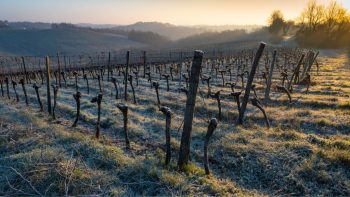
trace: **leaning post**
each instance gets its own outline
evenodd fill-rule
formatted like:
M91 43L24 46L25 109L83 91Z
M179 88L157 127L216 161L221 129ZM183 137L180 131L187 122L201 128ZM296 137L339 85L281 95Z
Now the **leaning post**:
M247 106L248 100L249 102L249 97L252 86L253 81L256 71L257 68L259 64L259 62L263 52L266 45L264 42L261 42L258 50L256 53L249 77L247 83L246 87L245 92L241 106L241 111L240 109L238 120L238 124L242 125L243 123L244 114Z
M184 165L188 163L190 154L191 135L192 131L192 126L193 116L194 112L198 86L201 67L203 55L204 54L201 50L196 50L194 53L193 61L191 70L191 74L189 78L190 84L189 86L185 112L184 117L184 124L183 129L179 154L178 165L180 169L183 169Z

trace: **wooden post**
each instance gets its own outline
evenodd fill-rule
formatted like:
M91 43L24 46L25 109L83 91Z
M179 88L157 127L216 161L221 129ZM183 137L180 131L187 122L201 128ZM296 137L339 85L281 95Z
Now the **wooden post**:
M125 78L125 82L124 86L125 84L124 97L125 101L129 100L128 99L127 97L128 97L127 91L128 81L128 74L129 76L128 72L129 62L130 51L127 51L126 56L126 65Z
M194 52L194 56L191 70L190 83L189 90L186 103L186 107L184 117L184 123L181 141L180 149L179 154L178 165L180 169L183 169L184 165L188 163L189 159L190 153L192 126L193 117L198 86L199 80L199 76L201 68L202 60L204 52L197 50Z
M59 88L61 88L61 66L60 62L59 53L57 53L57 57L58 69L58 78Z
M50 86L50 70L51 72L50 65L50 61L48 56L46 56L46 75L47 85L46 83L47 87L47 99L48 111L51 115L51 101Z
M256 70L259 64L259 62L263 52L266 45L265 43L261 42L258 50L256 53L249 77L247 83L246 87L245 92L242 103L241 108L238 119L238 124L243 124L243 120L245 111L247 106L248 100L249 102L249 97L252 86L253 81Z
M270 94L271 85L272 81L274 66L276 59L276 54L277 54L276 50L274 50L273 55L273 57L271 65L269 72L269 76L267 82L265 91L265 95L264 102L267 103L270 98L269 94Z

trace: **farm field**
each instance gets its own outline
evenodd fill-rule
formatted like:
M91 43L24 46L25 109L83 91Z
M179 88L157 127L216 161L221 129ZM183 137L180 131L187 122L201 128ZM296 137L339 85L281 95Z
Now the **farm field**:
M35 195L131 195L160 196L183 195L257 196L310 195L350 196L350 65L349 58L345 53L329 55L322 53L316 58L321 70L317 73L315 65L310 72L312 84L307 92L306 85L293 85L292 102L289 103L287 95L276 90L276 85L281 85L280 67L276 68L273 77L271 92L271 101L263 105L271 125L271 129L266 127L263 114L249 102L247 108L243 125L237 125L238 110L235 99L230 95L232 87L222 86L222 77L210 68L215 64L222 68L232 67L232 76L224 74L225 82L236 82L235 92L244 91L234 64L229 63L232 59L204 60L202 66L203 75L211 78L211 92L214 93L220 90L222 117L209 143L209 166L211 174L206 176L203 165L203 146L210 118L218 118L217 100L207 97L207 84L200 80L196 100L193 123L190 161L182 171L178 170L177 163L187 96L178 90L186 86L186 82L182 76L191 62L175 63L180 66L182 71L174 74L174 80L169 79L169 92L164 75L161 80L156 65L150 65L152 81L159 82L159 99L162 106L169 107L172 112L171 127L171 151L172 157L169 165L165 166L165 117L157 105L156 90L146 78L139 76L138 86L135 77L132 82L135 89L136 105L129 83L128 92L128 103L124 99L123 75L116 70L113 75L119 83L119 99L115 98L116 94L114 86L105 75L101 82L102 95L100 139L95 138L97 115L97 104L89 101L99 93L98 80L89 74L90 89L87 95L86 82L80 72L78 79L78 86L81 93L81 116L76 127L72 127L76 114L76 103L72 95L76 93L74 77L67 77L67 84L62 84L58 91L56 114L56 120L46 111L46 86L42 85L39 91L45 112L40 112L34 89L31 84L26 84L29 106L25 104L22 89L18 83L17 90L20 102L16 101L12 83L9 89L12 98L0 97L0 195L24 196ZM254 81L258 99L264 100L265 83L261 76L264 69L264 62L262 57ZM128 122L128 131L130 142L130 148L126 147L123 128L123 115L117 106L120 102L129 105ZM162 74L170 73L170 64L160 66ZM287 67L288 73L292 72L292 68ZM280 66L284 62L280 56ZM253 99L253 91L249 95Z

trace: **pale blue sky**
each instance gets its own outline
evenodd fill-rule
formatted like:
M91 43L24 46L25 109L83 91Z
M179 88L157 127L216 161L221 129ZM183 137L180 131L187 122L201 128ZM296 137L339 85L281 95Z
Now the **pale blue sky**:
M0 20L21 21L65 22L78 23L117 24L128 24L140 21L154 21L167 22L180 25L186 25L207 24L211 25L234 24L266 24L268 17L273 10L280 9L288 19L293 19L298 16L309 0L210 0L0 0ZM348 10L350 10L350 0L339 0ZM330 0L318 0L318 2L326 3Z

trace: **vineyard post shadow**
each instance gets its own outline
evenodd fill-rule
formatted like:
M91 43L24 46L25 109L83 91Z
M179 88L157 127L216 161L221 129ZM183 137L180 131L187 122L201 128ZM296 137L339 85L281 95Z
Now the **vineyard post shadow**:
M204 54L201 50L196 50L194 53L193 61L191 70L191 74L189 78L190 82L189 86L185 112L184 117L184 124L183 129L179 154L178 165L180 169L183 169L184 165L188 163L190 154L191 135L192 131L192 124L194 111L197 92L199 80L199 76L202 62L203 54Z
M245 92L241 106L241 108L239 114L238 121L237 121L239 125L242 125L243 123L244 114L246 109L249 98L250 92L252 88L252 85L256 71L257 68L259 64L259 62L263 52L266 45L265 43L261 42L258 50L255 56L253 64L249 76L245 90Z

